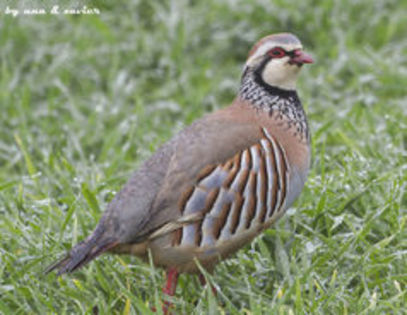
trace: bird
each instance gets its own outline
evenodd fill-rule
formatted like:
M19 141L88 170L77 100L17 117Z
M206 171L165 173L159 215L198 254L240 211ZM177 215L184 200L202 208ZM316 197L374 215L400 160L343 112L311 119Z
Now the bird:
M313 63L313 58L305 52L299 39L291 33L276 33L260 39L250 51L244 66L239 90L231 105L207 114L182 130L160 148L135 171L128 181L108 205L92 234L75 246L61 259L47 268L46 273L56 269L58 275L75 271L103 253L130 254L148 260L150 254L154 265L166 270L166 284L163 289L164 296L171 296L175 294L179 274L188 273L202 275L198 263L211 274L217 264L243 247L279 219L301 193L308 175L311 157L309 128L304 110L296 89L297 78L303 65ZM171 306L170 302L164 302L163 310L166 314Z

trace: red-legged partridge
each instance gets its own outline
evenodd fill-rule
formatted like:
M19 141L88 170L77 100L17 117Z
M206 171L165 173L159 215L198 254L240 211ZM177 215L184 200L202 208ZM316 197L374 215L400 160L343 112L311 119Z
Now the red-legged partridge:
M147 258L150 250L155 265L165 268L168 272L168 280L164 293L174 294L179 272L199 273L195 258L210 272L216 263L238 250L283 215L300 193L306 179L310 164L309 134L306 117L296 91L297 76L303 64L313 62L312 58L304 52L297 37L287 32L268 36L260 40L251 50L244 68L240 89L237 97L229 107L219 110L196 121L163 146L135 172L128 182L109 205L94 232L85 240L74 247L65 258L51 266L48 270L59 269L58 274L72 272L104 252L125 253Z

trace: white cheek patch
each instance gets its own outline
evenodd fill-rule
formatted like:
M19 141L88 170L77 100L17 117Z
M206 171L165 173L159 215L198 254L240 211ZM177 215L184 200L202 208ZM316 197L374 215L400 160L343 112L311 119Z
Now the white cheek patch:
M296 87L296 82L298 74L301 68L296 65L289 63L289 57L285 57L277 59L272 59L268 62L264 68L262 73L262 77L263 81L269 85L277 87L288 90L294 90Z

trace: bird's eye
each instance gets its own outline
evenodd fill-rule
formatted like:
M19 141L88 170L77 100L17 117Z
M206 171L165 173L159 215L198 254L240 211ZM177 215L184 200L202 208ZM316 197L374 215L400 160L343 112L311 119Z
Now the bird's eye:
M277 58L281 58L285 56L286 55L285 51L281 48L280 47L276 47L276 48L271 49L268 54L272 57Z

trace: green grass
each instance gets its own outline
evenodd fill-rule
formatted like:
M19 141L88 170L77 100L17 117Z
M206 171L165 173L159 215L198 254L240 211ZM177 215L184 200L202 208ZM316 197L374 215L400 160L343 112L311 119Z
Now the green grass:
M6 4L0 7L0 314L91 313L96 306L101 314L145 314L151 305L159 305L164 272L133 257L104 255L75 274L58 278L53 274L44 276L41 270L93 230L107 204L141 162L150 156L156 148L182 128L204 114L231 103L238 87L241 69L251 45L260 37L277 31L290 31L296 34L316 60L316 64L304 68L299 84L299 91L308 114L312 135L313 165L306 187L300 198L281 221L232 258L221 264L209 279L220 291L217 300L191 276L183 275L174 302L180 314L407 314L407 57L406 18L407 2L387 0L300 1L290 0L262 1L137 1L120 4L98 0L87 5L101 9L101 16L45 16L12 18L3 14ZM20 1L21 8L33 3ZM47 6L44 1L37 1L38 5ZM9 6L18 6L11 0Z

